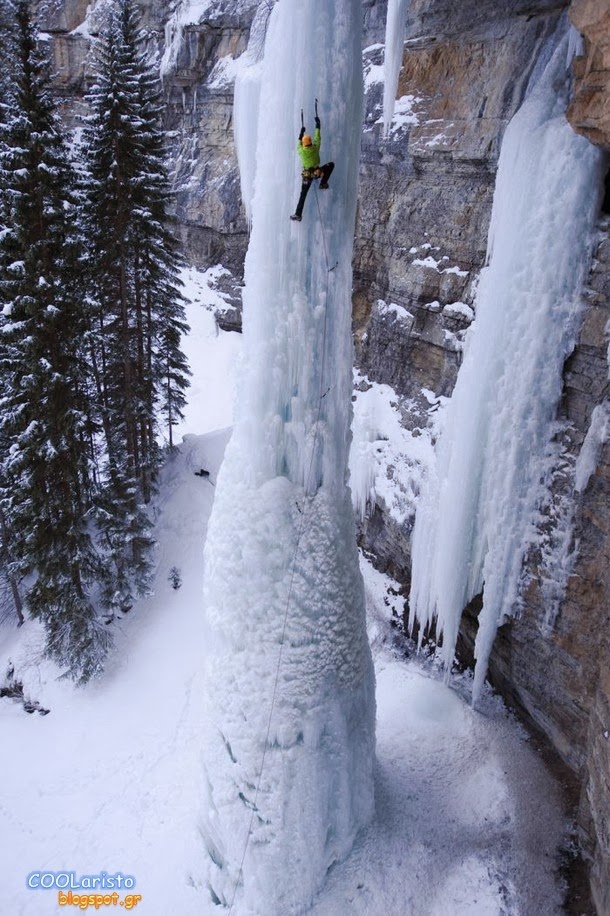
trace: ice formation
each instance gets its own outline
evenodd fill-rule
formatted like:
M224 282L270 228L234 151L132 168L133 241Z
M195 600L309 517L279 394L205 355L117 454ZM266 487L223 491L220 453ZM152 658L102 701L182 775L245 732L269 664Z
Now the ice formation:
M474 693L475 702L484 682L488 659L498 626L519 608L519 583L530 523L538 502L555 412L560 397L563 362L574 346L580 315L580 294L588 266L601 177L601 153L574 133L565 119L569 78L565 68L568 39L563 37L523 105L508 126L501 150L488 244L488 265L481 274L476 303L476 317L436 451L436 460L418 509L413 537L413 575L410 601L412 614L425 626L436 616L443 639L444 661L451 667L462 609L485 586L475 650L476 662Z
M359 828L371 818L373 802L374 680L365 627L363 586L359 570L350 493L346 483L352 386L351 265L362 113L361 8L360 0L279 0L270 16L261 71L251 238L245 268L243 356L234 429L219 476L205 550L205 598L207 627L205 767L208 795L201 826L208 853L209 887L213 900L230 907L235 892L235 912L288 915L308 906L332 864L346 855ZM300 189L300 168L296 151L301 106L311 131L316 96L322 122L322 159L337 161L329 192L311 189L301 224L290 222ZM252 132L248 110L237 106L237 132Z
M383 105L384 137L389 135L393 118L400 71L402 64L406 18L410 0L388 0L386 26L384 68L384 90Z
M255 175L257 158L259 109L265 38L272 6L271 2L262 2L256 11L250 31L248 47L240 59L241 66L235 83L234 96L234 137L239 166L242 200L245 208L248 224L251 225Z
M211 5L212 0L177 0L171 15L168 20L165 27L165 50L161 61L160 72L162 78L174 71L177 65L178 57L184 38L184 34L187 26L197 24Z
M582 493L586 488L590 478L596 469L602 447L610 437L610 401L606 400L593 409L590 426L580 451L576 464L575 473L575 490Z

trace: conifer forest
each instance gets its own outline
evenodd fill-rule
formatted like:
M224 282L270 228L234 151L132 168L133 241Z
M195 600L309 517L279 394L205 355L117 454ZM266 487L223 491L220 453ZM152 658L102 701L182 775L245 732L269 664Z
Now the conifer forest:
M135 10L129 0L114 3L96 43L94 74L76 141L68 145L51 89L49 66L37 42L27 0L1 0L2 45L7 51L0 78L0 503L1 573L5 596L21 622L26 613L44 623L47 653L76 681L84 682L100 672L113 641L113 621L148 591L151 568L151 506L164 446L172 447L172 428L182 415L190 370L179 343L187 329L178 273L182 263L180 251L167 226L168 185L161 117L160 82L146 58Z

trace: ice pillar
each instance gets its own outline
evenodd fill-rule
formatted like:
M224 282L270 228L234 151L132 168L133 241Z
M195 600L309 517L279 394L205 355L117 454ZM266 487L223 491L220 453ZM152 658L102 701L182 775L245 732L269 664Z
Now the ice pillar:
M205 551L205 604L209 635L206 686L207 713L205 763L208 792L203 828L207 849L210 892L219 903L230 904L237 887L235 913L287 914L299 912L318 890L329 867L347 854L358 830L371 817L373 801L374 685L350 496L346 480L351 412L351 266L362 111L361 6L359 0L280 0L271 13L261 70L251 237L246 262L244 301L244 349L234 430L219 477ZM300 166L296 152L301 107L312 134L315 97L322 123L322 161L336 161L329 192L311 188L301 224L290 221L300 189Z
M475 305L476 317L437 447L436 461L418 507L413 537L413 570L410 611L425 625L437 617L446 665L452 664L462 610L477 593L484 591L476 641L475 700L484 682L489 656L499 624L519 610L519 589L523 559L530 543L562 384L563 363L574 345L579 326L582 288L588 267L601 180L602 153L572 130L565 118L569 87L566 36L559 44L539 80L507 128L500 155L488 245L488 265L482 272Z

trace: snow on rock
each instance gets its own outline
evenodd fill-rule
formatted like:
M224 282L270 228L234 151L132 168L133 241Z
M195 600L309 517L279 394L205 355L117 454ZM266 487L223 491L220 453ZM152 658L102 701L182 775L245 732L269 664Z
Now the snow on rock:
M445 305L442 311L442 314L447 317L454 318L460 318L465 319L468 321L472 321L474 317L474 312L471 306L465 303L458 301Z
M218 60L214 66L206 82L207 89L225 90L232 87L242 68L242 57L234 58L230 55L226 55Z
M406 18L410 0L389 0L387 9L384 64L385 72L383 107L384 136L389 136L391 126L394 118L395 104L400 71L402 64Z
M392 517L401 525L412 521L425 469L433 458L432 438L433 427L409 430L402 424L398 397L391 387L362 379L356 374L356 384L353 425L353 435L349 464L352 499L355 511L363 518L377 502L382 502Z
M231 307L226 298L217 288L217 281L230 272L218 265L203 272L191 267L182 271L181 278L184 285L182 292L187 301L186 314L190 330L182 342L182 348L191 367L195 369L187 395L188 399L184 412L184 420L178 423L174 429L174 439L179 442L183 434L194 429L203 434L231 425L235 392L235 370L241 349L241 335L218 329L215 315Z
M379 299L377 301L377 310L380 315L390 315L395 316L399 321L413 322L414 316L405 308L395 303L387 303L383 300Z
M270 15L260 81L257 168L253 183L252 230L245 268L243 357L234 430L219 478L205 553L205 603L208 634L205 742L205 792L201 830L207 847L210 898L229 905L235 896L237 912L289 915L309 904L331 866L346 856L360 828L370 820L373 804L374 686L349 489L346 484L352 386L351 265L362 110L361 9L357 0L279 0ZM302 224L289 221L300 187L300 164L295 150L302 108L311 127L314 97L320 100L323 159L338 161L328 194L311 189ZM251 126L251 114L237 105L235 117ZM274 137L274 168L268 168L268 137ZM329 96L328 87L341 85L345 91Z
M415 106L422 101L421 97L410 95L405 95L395 101L390 124L386 132L385 129L385 114L384 117L384 130L385 136L393 136L397 134L405 127L419 124L419 117L415 110Z
M384 79L384 66L380 64L375 64L370 61L365 60L363 76L364 76L364 86L365 92L369 91L375 84L383 83Z
M209 9L214 0L177 0L174 9L165 26L165 48L160 67L160 74L162 79L174 71L176 66L186 27L200 22L203 16Z
M539 500L556 406L560 396L563 361L574 345L581 310L580 294L590 252L602 156L593 146L573 132L565 120L569 75L565 72L566 43L564 38L529 96L506 130L501 151L489 238L488 265L481 275L476 302L476 319L469 334L464 359L437 447L436 465L431 469L417 513L413 539L412 612L424 626L435 616L443 636L443 655L448 668L452 663L462 609L485 586L476 645L475 699L480 695L497 626L518 607L518 587L529 526Z

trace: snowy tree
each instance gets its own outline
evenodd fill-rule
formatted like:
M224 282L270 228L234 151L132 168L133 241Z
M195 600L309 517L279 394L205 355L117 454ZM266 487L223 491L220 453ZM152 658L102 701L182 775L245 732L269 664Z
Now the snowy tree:
M21 0L16 7L17 34L15 104L2 122L0 186L6 224L0 238L0 300L2 307L0 346L0 509L3 525L2 547L13 582L28 576L26 599L31 615L40 619L47 630L47 651L73 678L84 681L100 671L111 640L89 596L104 571L91 536L87 515L90 485L88 444L91 435L87 401L89 374L84 346L88 330L81 276L78 232L73 228L77 210L73 192L75 178L50 96L44 63L37 49L27 1Z
M142 499L149 502L160 459L158 444L158 407L171 424L181 418L189 372L180 347L180 337L187 330L178 274L181 264L176 242L167 228L168 179L165 168L159 81L146 60L134 10L129 0L119 0L112 9L97 49L97 79L90 95L92 113L85 130L85 154L88 173L88 205L95 269L92 292L98 306L98 363L101 367L100 393L107 419L106 434L109 454L113 460L122 455L128 476L138 481Z
M111 608L128 608L135 594L145 593L149 570L150 528L145 508L152 496L161 459L159 444L159 418L166 417L171 444L171 428L182 416L189 371L179 343L187 329L179 278L181 263L176 242L167 227L168 180L165 168L159 82L146 58L135 12L129 0L119 0L111 8L96 50L96 80L89 97L92 112L85 124L83 150L86 178L86 218L91 256L90 286L92 359L105 446L105 465L101 473L103 491L97 519L117 574L117 583L110 583L104 597Z

